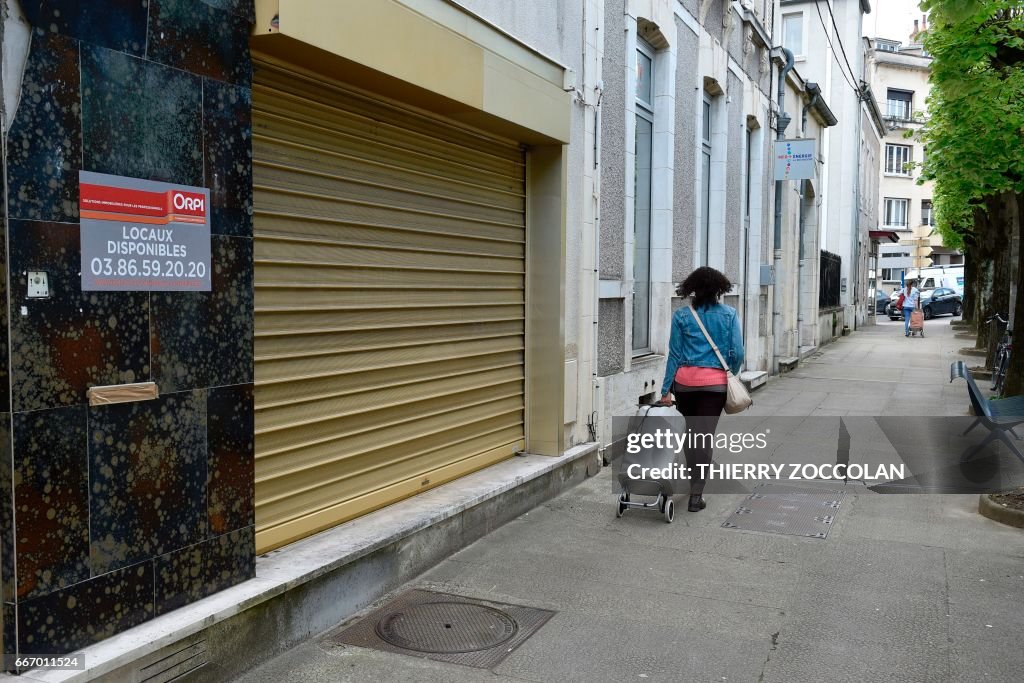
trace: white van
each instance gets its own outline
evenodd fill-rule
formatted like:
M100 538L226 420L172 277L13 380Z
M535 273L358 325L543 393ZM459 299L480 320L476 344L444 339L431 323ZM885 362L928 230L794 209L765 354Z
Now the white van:
M953 289L959 296L963 297L964 287L964 265L942 266L926 268L916 271L907 271L906 279L917 279L919 289L923 291L934 289L939 287Z

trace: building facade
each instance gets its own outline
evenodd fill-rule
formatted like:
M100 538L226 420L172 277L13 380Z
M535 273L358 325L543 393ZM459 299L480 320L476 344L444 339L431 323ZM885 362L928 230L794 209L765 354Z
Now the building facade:
M819 226L821 248L838 258L840 275L838 301L831 300L822 317L831 317L834 312L844 326L853 329L864 323L869 311L868 261L871 248L869 232L875 225L863 223L867 217L866 205L875 201L874 186L865 182L864 166L875 165L872 99L864 84L864 56L861 47L864 15L871 11L869 0L830 0L826 2L807 0L780 0L781 42L796 54L797 67L806 79L817 84L830 109L843 124L825 132L821 148L828 161L824 168L822 182L826 189L821 200L824 218Z
M10 339L2 339L4 461L0 471L0 555L5 653L57 653L77 649L253 576L255 557L520 453L561 456L583 443L593 461L616 442L611 421L660 394L677 283L701 264L721 269L736 285L725 301L740 313L746 350L745 379L756 384L852 326L865 250L859 236L877 203L858 163L879 150L864 131L865 100L845 98L836 73L815 76L818 63L803 50L789 69L775 29L786 16L771 0L527 0L513 3L437 0L153 0L137 3L6 0L3 37L5 269ZM82 285L82 171L209 190L212 291L90 291ZM816 141L811 178L775 181L779 138ZM861 5L849 2L846 19L860 19ZM386 42L368 26L388 26ZM37 275L50 283L39 297Z
M871 41L868 59L868 69L872 86L880 100L887 127L883 155L879 168L880 180L879 213L881 230L897 231L899 243L882 247L879 257L879 287L888 290L899 286L906 273L931 266L963 264L963 257L959 252L943 246L941 236L936 229L932 200L933 182L919 182L920 169L926 150L916 135L927 118L927 101L931 58L923 51L919 39L923 25L917 24L906 42L882 36Z

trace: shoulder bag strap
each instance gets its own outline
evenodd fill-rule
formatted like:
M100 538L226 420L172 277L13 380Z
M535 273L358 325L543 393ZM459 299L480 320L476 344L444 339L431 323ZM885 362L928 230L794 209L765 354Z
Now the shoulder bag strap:
M693 306L689 304L689 309L706 339L714 351L723 367L727 373L732 371L724 359L719 349L707 331L700 318Z

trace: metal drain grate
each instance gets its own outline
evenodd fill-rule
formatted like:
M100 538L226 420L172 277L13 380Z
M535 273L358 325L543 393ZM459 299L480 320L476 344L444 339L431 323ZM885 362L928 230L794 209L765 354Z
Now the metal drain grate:
M754 491L722 525L726 528L826 539L839 509L845 492L838 489L816 489L774 484L766 484L755 487Z
M404 654L487 669L495 667L553 616L553 611L492 602L423 590L413 590L399 596L392 601L343 630L334 640L339 643Z

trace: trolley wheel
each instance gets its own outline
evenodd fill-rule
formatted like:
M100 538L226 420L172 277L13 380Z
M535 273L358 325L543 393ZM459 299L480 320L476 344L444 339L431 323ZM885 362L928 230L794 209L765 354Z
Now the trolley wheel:
M666 503L664 507L664 518L667 523L671 523L674 518L674 503L670 498Z
M664 512L665 507L668 497L664 494L660 494L659 499L658 506L659 512Z
M628 493L622 493L619 497L618 501L616 505L616 517L620 519L628 507L629 495Z

